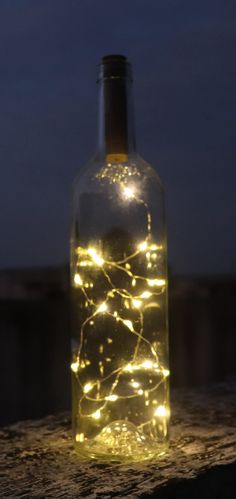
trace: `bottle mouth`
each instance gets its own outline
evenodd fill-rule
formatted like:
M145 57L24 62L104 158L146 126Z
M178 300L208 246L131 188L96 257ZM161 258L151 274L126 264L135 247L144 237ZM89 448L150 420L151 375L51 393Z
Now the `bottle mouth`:
M132 70L131 65L127 59L124 55L107 55L102 57L101 61L98 66L98 70L97 81L106 78L128 78L132 81Z

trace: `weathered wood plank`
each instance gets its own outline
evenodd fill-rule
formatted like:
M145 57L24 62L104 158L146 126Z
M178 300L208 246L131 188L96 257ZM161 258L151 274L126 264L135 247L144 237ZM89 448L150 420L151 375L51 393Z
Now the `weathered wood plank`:
M21 422L0 430L1 447L0 452L0 499L19 497L23 499L34 498L102 498L107 499L112 497L131 498L156 497L161 498L236 498L236 379L228 383L224 383L204 389L192 391L179 390L172 393L172 427L170 453L160 461L133 465L108 465L82 461L75 454L72 447L70 431L70 419L67 413L48 417L41 420Z

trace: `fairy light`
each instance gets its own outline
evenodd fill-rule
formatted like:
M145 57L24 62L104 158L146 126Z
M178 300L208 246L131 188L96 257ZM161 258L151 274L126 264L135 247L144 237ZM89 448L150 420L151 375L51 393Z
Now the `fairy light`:
M110 395L105 397L105 400L109 401L114 402L118 399L118 396L114 394L112 394Z
M96 252L95 248L89 248L88 251L88 253L91 257L93 261L96 265L101 266L104 264L104 259Z
M141 242L138 246L138 249L142 252L146 250L148 246L147 243L147 241L145 241Z
M81 434L76 434L75 438L76 442L80 442L80 443L84 442L84 433L79 433Z
M81 261L77 264L81 267L86 267L91 266L93 265L91 261L85 260Z
M139 388L140 387L140 383L136 381L131 381L130 383L133 388Z
M142 205L146 211L147 223L147 230L146 237L135 246L133 253L124 256L122 260L116 261L105 259L99 245L99 251L93 246L76 248L77 257L76 268L73 279L75 288L79 287L84 296L85 304L88 315L81 326L80 341L77 358L71 365L71 369L75 374L80 384L82 396L79 402L79 411L80 417L88 417L98 421L105 413L107 406L111 409L120 399L143 398L143 407L154 405L154 417L167 419L169 415L168 409L161 401L166 403L163 399L159 400L153 399L153 395L160 385L165 384L170 373L166 367L160 364L157 348L145 337L144 330L145 321L144 314L148 306L159 307L156 297L165 292L166 281L157 272L158 251L162 251L163 247L152 241L151 226L151 215L147 204L138 197L136 185L125 185L121 183L119 187L124 200L134 200ZM86 369L91 363L93 359L81 358L85 346L87 325L91 328L96 327L97 321L101 320L100 315L108 317L110 321L114 321L117 339L112 339L112 328L103 344L99 345L98 379L91 381L80 380L80 373L86 374ZM126 334L132 333L132 337L136 338L135 347L130 362L120 365L113 372L108 369L113 359L110 349L114 341L119 341L119 324L125 327ZM93 273L95 269L97 279L104 279L109 289L104 291L99 304L93 294L94 290ZM120 395L121 391L117 389L123 378L133 374L136 378L129 381L131 393L127 395ZM120 281L113 276L120 273L127 279L127 285L125 289L116 287L115 283ZM145 267L144 275L136 274L137 264L136 257L143 260ZM76 442L83 443L85 438L84 433L78 433L75 438ZM153 416L150 420L140 425L140 427L154 424ZM79 267L83 268L82 277L77 271ZM117 305L118 297L122 306ZM155 288L150 292L147 287ZM138 378L143 374L145 378ZM91 410L87 414L88 406ZM110 378L112 383L107 384ZM142 358L145 350L145 358Z
M91 417L97 420L100 419L101 415L101 411L99 409L97 410L93 413L92 412Z
M163 248L163 246L161 245L151 244L150 246L150 250L154 251L157 250L162 250Z
M141 367L145 368L146 369L152 369L153 367L153 362L149 360L144 361L141 365Z
M107 304L104 302L100 304L97 309L97 313L103 313L107 311L108 309Z
M167 417L168 413L167 409L164 405L160 405L155 409L154 414L154 416L159 417Z
M93 387L92 383L88 382L90 383L86 383L83 388L84 393L88 393Z
M79 273L76 273L74 276L74 282L76 286L82 286L83 284L83 282Z
M145 298L143 299L150 298L152 295L152 293L148 291L144 291L140 296L140 298Z
M121 320L126 327L131 331L132 331L133 333L134 329L132 322L129 320Z
M138 299L132 299L132 303L133 307L138 309L139 308L141 307L142 303L142 301Z
M124 186L123 189L122 194L123 192L123 197L128 200L129 199L133 199L135 196L134 189L135 188L131 187Z
M71 370L75 373L77 373L79 366L79 365L78 361L71 363Z
M140 363L134 364L129 363L123 367L123 371L131 373L136 371L145 370L152 370L153 372L157 372L161 374L164 377L169 376L169 371L165 369L163 369L158 363L147 359Z
M166 281L163 279L148 279L147 281L148 285L152 287L155 286L159 286L161 287L165 285Z

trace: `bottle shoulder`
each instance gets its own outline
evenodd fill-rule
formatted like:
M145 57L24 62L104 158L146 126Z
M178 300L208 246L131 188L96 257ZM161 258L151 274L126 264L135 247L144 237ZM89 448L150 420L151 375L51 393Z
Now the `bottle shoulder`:
M73 182L73 190L80 191L88 188L97 190L99 188L103 187L107 184L117 184L122 183L126 185L145 183L146 187L149 183L153 187L158 187L158 189L163 190L163 186L159 175L154 167L140 156L140 155L136 153L128 156L127 160L120 162L109 163L105 159L95 155L84 165L80 169Z

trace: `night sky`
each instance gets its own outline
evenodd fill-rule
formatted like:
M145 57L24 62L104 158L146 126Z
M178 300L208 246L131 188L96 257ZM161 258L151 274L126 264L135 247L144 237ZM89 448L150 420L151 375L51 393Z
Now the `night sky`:
M236 207L236 177L233 120L236 114L233 99L233 79L235 63L235 48L233 38L233 1L221 0L83 0L0 0L0 149L1 171L0 194L1 205L0 216L1 230L0 263L1 268L55 265L68 261L70 197L72 181L82 165L93 155L96 146L97 128L97 107L96 66L102 56L111 53L120 53L128 56L133 65L136 131L138 152L157 169L166 189L169 236L170 265L173 273L236 273L236 233L235 229Z

